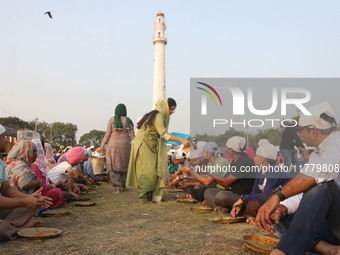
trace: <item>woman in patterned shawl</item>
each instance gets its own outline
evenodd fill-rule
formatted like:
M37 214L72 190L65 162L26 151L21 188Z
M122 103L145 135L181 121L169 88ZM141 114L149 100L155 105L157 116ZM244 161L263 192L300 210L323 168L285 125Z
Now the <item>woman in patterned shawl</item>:
M134 127L133 123L130 118L126 117L127 115L127 110L125 104L118 104L115 109L115 113L114 117L110 118L107 127L106 133L102 141L101 146L96 151L101 152L107 143L106 154L106 159L107 169L109 173L111 183L115 190L114 191L115 193L119 193L126 190L126 177L128 168L129 158L131 147L131 142L134 138Z
M34 151L34 147L32 142L27 140L23 140L18 142L12 149L9 153L7 157L6 163L7 165L6 170L6 174L9 181L11 185L17 187L21 191L25 193L30 194L41 185L41 182L38 178L37 180L35 175L31 168L31 164L35 161L36 155L36 151Z

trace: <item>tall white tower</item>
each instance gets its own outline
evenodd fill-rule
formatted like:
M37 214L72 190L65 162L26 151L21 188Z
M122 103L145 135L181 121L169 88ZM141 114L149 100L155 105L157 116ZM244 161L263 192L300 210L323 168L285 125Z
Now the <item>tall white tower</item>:
M155 30L155 34L153 38L154 50L154 75L153 98L153 108L159 99L167 97L166 96L165 69L165 46L167 43L167 39L165 35L165 31L166 27L164 19L164 14L160 12L156 14L156 21L154 25Z

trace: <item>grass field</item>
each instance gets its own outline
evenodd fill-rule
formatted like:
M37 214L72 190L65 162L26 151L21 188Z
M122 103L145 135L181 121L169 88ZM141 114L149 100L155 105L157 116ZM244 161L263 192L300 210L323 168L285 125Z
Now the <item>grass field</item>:
M170 198L177 194L166 191L165 197L168 201L163 204L137 204L137 193L135 189L119 194L112 194L112 187L108 184L103 184L97 189L95 194L85 194L97 205L92 207L77 207L72 203L65 205L60 209L72 211L71 215L64 217L43 217L43 226L57 228L63 231L62 236L40 242L19 238L13 241L1 243L0 254L7 254L127 254L161 254L165 255L176 254L228 254L232 255L243 254L254 254L245 248L240 237L245 234L258 234L269 235L269 234L245 223L227 224L213 224L208 220L222 215L213 212L202 214L190 212L190 207L198 207L202 205L179 204Z

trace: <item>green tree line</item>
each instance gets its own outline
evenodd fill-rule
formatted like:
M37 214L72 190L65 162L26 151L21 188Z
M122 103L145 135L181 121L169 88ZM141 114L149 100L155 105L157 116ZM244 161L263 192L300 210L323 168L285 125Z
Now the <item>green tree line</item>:
M78 144L76 140L76 134L78 130L77 125L70 123L55 122L51 123L47 123L46 121L42 121L36 122L35 120L29 121L25 121L17 117L2 117L0 120L0 124L7 125L17 129L28 129L37 131L45 142L49 142L55 149L62 145L65 146L77 146L75 145L88 146L93 145L97 147L99 146L103 137L105 133L104 131L93 130L81 136Z

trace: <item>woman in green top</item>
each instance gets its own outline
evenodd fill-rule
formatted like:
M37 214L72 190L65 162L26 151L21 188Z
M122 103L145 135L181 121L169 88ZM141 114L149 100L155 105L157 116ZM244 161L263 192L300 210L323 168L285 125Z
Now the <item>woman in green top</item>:
M170 98L166 99L160 99L156 104L154 110L144 115L142 119L137 124L138 131L132 145L128 170L127 182L127 186L134 186L138 188L138 190L140 201L145 203L151 201L161 203L165 182L169 180L169 175L167 161L167 154L166 147L162 140L180 141L186 147L190 145L189 141L182 138L170 135L168 131L170 116L175 110L177 105L174 99Z

